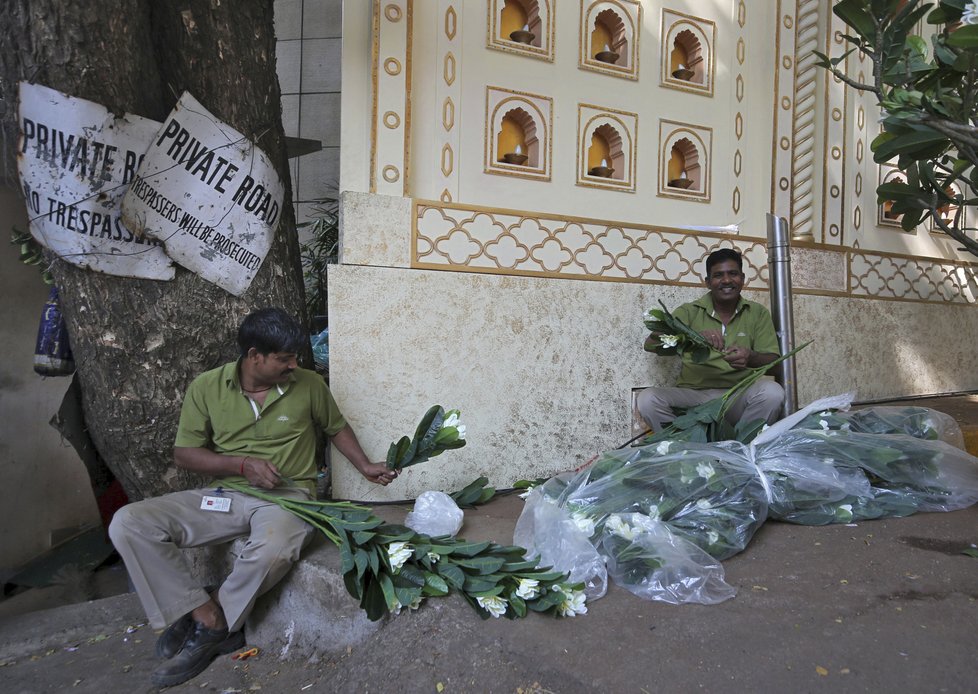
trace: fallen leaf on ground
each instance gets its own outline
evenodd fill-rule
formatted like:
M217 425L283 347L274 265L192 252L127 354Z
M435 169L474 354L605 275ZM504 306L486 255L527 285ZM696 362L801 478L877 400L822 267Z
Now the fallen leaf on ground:
M816 672L821 676L827 676L830 672L825 668L821 666L817 666L816 668Z

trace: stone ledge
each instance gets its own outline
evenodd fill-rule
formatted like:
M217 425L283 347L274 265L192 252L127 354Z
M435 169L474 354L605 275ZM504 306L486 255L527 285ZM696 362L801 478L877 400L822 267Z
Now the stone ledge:
M340 569L339 552L330 542L317 533L309 547L304 550L301 558L281 582L259 599L246 623L247 641L282 659L304 658L314 659L325 653L339 653L363 643L383 625L385 621L371 622L354 598L347 592ZM243 540L237 540L231 551L236 551Z

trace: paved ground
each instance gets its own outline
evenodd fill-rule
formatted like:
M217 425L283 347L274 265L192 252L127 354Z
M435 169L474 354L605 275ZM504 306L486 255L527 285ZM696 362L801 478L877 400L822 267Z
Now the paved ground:
M745 552L725 562L727 581L738 588L738 597L716 606L677 606L642 601L613 585L606 597L590 603L587 616L561 620L532 615L523 621L482 620L459 598L428 602L421 610L393 619L364 645L311 661L280 661L269 651L240 664L224 656L200 676L170 692L303 692L344 691L568 693L583 692L978 692L978 560L961 553L978 541L978 506L961 511L868 522L852 526L805 527L771 522L763 526ZM30 611L65 597L54 588L0 603L0 681L4 694L44 692L148 692L156 634L145 624L137 600L130 594L39 611ZM523 502L508 496L466 515L465 537L509 542ZM950 412L964 428L978 431L978 396L963 396L948 402L913 401ZM117 571L99 579L104 590L125 585ZM407 509L385 507L380 514L397 521Z
M419 611L396 618L364 645L320 662L279 661L266 652L240 665L226 657L174 692L320 691L485 692L637 692L738 691L847 692L851 691L970 692L978 689L975 650L978 638L978 560L960 553L978 538L978 507L961 511L863 523L857 526L803 527L769 522L744 553L726 562L727 580L740 589L736 598L716 606L675 606L645 602L614 586L606 597L590 604L588 615L562 621L533 615L524 621L480 620L460 598L430 603ZM144 624L133 595L113 598L0 620L0 673L4 692L151 692L147 677L156 663L152 652L156 634ZM497 532L511 531L521 503L512 497L493 502L466 521Z

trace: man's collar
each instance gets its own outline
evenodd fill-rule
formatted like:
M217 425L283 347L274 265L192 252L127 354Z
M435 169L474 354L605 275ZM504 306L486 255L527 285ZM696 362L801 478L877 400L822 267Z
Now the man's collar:
M708 292L691 303L702 308L709 314L713 316L714 310L714 306L711 294L712 293ZM748 307L748 303L742 295L737 299L739 300L735 309L735 314Z

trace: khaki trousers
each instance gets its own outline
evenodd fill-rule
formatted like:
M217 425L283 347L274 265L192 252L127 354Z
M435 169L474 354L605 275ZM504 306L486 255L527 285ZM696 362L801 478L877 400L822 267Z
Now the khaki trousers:
M654 387L645 389L637 397L637 407L642 417L654 432L658 432L677 417L671 407L689 408L721 396L726 392L727 388L713 389L697 389L670 387ZM742 420L747 422L760 419L770 424L778 420L784 399L784 391L781 385L774 381L764 378L754 384L733 403L725 418L729 422L733 424Z
M176 492L130 504L115 513L109 531L112 542L123 559L138 596L153 628L163 628L209 600L208 594L192 577L181 549L219 544L247 536L247 542L235 560L231 572L219 589L218 598L231 632L240 629L258 597L276 584L298 558L301 550L311 537L314 528L275 504L241 493L225 490L218 495L214 488ZM205 511L200 508L203 496L223 496L231 499L230 512ZM292 498L310 498L304 489L276 489L275 494Z

